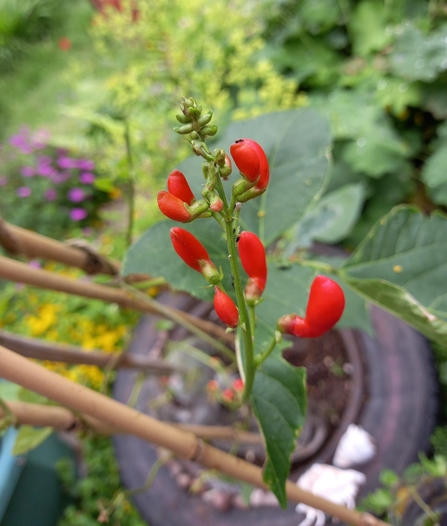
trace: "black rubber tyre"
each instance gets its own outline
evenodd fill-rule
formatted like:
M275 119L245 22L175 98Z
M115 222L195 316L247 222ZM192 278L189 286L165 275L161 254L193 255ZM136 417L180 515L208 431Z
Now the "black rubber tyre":
M362 395L362 410L357 420L374 438L377 448L377 454L371 462L359 468L367 477L367 484L362 488L361 496L377 488L380 471L387 467L400 473L406 466L418 459L418 452L429 450L429 438L435 426L437 407L437 385L430 347L424 338L404 323L374 306L371 313L376 337L371 337L358 331L342 330L341 334L345 340L360 348L364 368L366 372L366 394ZM246 526L251 523L261 526L296 526L299 518L291 504L287 510L265 507L246 510L232 509L226 513L219 512L199 498L192 496L180 489L166 468L161 468L150 490L132 497L141 514L151 526ZM126 488L137 488L143 485L151 467L157 459L154 447L136 438L129 436L116 436L114 441L123 483ZM130 353L145 354L157 340L156 317L144 317L138 327L130 347ZM114 397L121 402L127 403L135 378L135 373L122 370L118 373L114 388ZM164 300L177 307L191 309L193 314L199 314L201 307L185 296L168 296ZM315 461L329 461L338 439ZM146 403L142 392L137 408L144 412ZM345 429L339 429L341 435Z

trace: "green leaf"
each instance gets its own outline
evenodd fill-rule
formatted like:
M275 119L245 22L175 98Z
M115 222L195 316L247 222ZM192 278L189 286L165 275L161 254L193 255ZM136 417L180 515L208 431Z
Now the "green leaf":
M17 456L26 454L26 453L40 445L53 431L52 427L35 428L31 426L25 425L21 426L17 435L13 450L13 455Z
M285 484L290 468L290 457L295 448L300 429L304 423L306 408L306 390L305 386L306 372L304 368L295 368L278 356L273 356L264 362L256 372L251 399L254 412L259 423L261 432L265 442L267 457L264 467L264 481L276 496L282 507L286 507L287 503Z
M439 212L429 217L423 216L416 208L401 206L394 209L377 223L364 240L342 266L340 275L344 281L360 294L412 325L428 337L442 343L447 335L447 284L445 278L447 263L447 217Z
M257 233L267 246L298 221L319 197L326 183L329 165L328 154L330 143L329 122L312 108L267 114L250 120L233 123L227 129L222 139L212 145L223 148L228 152L230 146L237 138L248 137L258 142L264 149L269 159L270 169L270 182L267 190L260 198L251 200L243 205L241 216L241 223L244 229ZM190 157L178 167L186 176L196 196L199 196L203 186L203 178L201 168L201 160L196 157ZM233 173L226 185L230 186L239 176L235 166Z
M432 81L443 71L447 70L447 47L445 43L447 36L447 26L443 25L437 30L426 36L418 29L411 24L407 23L396 39L394 50L390 55L390 61L392 70L395 74L412 81L420 80L425 81Z
M346 237L352 229L360 215L364 201L365 195L365 186L360 183L343 186L335 191L324 195L316 207L317 211L331 211L335 214L331 221L318 231L314 237L318 241L325 243L337 243Z
M447 143L443 142L438 147L426 162L421 171L421 177L425 184L428 185L429 189L434 189L443 184L447 183ZM433 198L436 199L436 190L433 194Z
M404 165L404 161L407 151L405 145L396 136L395 132L387 126L379 126L377 125L372 127L354 142L348 143L345 147L342 154L344 159L353 169L366 174L377 179L387 173L398 172Z
M387 46L391 39L391 35L386 30L387 23L385 15L386 6L381 0L364 0L357 5L348 25L352 37L354 54L364 56L374 51L380 50Z

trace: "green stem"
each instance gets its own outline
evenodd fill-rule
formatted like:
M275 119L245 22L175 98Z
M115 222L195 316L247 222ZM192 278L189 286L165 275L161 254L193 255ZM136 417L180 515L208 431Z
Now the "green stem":
M134 166L131 143L128 121L126 121L124 135L128 168L128 189L127 193L128 197L128 220L126 236L126 244L128 248L132 243L134 223L135 201L135 185Z
M327 273L336 274L336 276L339 272L339 270L335 267L326 263L315 260L302 259L297 261L298 264L316 269L316 270L320 270Z
M231 210L229 210L229 216L225 224L227 244L228 249L231 272L233 279L240 320L239 327L239 333L242 334L243 345L245 354L244 387L244 391L242 395L242 402L247 401L251 392L253 384L255 371L254 354L254 339L251 327L248 310L244 296L238 264L235 237L233 233L233 223Z
M249 305L248 308L249 314L249 318L251 326L252 333L254 334L256 325L256 319L255 310L255 306L253 305Z
M256 367L257 367L263 363L270 355L275 348L277 344L281 341L282 337L280 335L279 339L276 331L271 342L269 346L263 353L259 354L255 357L255 363Z
M121 283L121 286L135 296L141 299L151 306L155 312L173 321L204 341L209 344L223 355L232 361L234 360L234 352L224 344L211 336L204 331L195 326L171 310L169 306L164 305L143 293L124 283Z

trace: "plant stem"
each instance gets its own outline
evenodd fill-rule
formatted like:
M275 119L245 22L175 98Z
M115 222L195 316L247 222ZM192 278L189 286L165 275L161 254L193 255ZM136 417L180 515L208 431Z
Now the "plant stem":
M126 149L126 153L128 169L128 188L127 192L128 200L128 219L126 235L126 246L129 248L132 242L134 223L135 203L135 179L134 166L130 134L129 125L128 121L126 119L125 124L124 138Z
M251 392L254 379L255 370L254 355L254 341L253 330L248 311L243 291L239 269L237 256L235 226L233 211L231 207L229 208L222 182L220 177L217 177L216 188L224 203L225 219L225 230L229 261L239 313L239 322L238 333L242 335L244 354L245 352L245 367L242 375L244 382L244 389L241 401L243 403L247 401Z
M278 338L276 330L275 333L271 342L269 346L263 353L259 354L255 357L255 363L256 367L262 364L268 357L274 349L279 342L280 341Z
M255 371L254 354L254 339L252 331L247 307L243 292L237 257L237 253L235 239L233 232L232 219L231 218L225 223L227 244L228 249L231 272L233 280L240 320L239 324L238 333L242 335L245 363L243 379L244 379L244 390L242 396L242 403L248 400L252 389Z
M331 274L338 274L339 270L335 267L326 263L315 260L305 259L301 259L296 262L300 265L309 267Z

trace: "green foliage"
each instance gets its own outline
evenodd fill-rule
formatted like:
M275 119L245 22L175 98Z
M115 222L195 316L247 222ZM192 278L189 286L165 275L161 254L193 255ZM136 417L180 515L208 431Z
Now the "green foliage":
M356 198L356 207L365 207L360 223L340 230L336 240L346 240L355 246L380 217L402 202L421 202L422 185L417 189L415 182L424 182L431 202L427 206L447 204L447 187L444 170L445 140L438 140L442 133L439 120L446 118L447 20L444 3L426 2L421 0L384 2L380 0L327 0L295 2L287 0L265 0L267 23L265 32L267 43L266 53L282 73L298 79L311 104L330 118L335 140L332 184L338 187L354 182L363 182L366 194ZM325 212L321 209L314 212L314 219ZM390 195L387 184L391 181L393 190ZM385 181L378 185L374 179Z
M274 65L268 58L261 56L265 43L262 37L262 19L257 8L240 0L209 3L204 0L188 0L141 2L138 18L132 22L132 1L122 1L123 11L109 9L106 16L99 14L95 17L91 29L93 51L91 57L71 66L70 83L79 87L69 106L63 110L66 115L70 114L70 128L77 127L82 134L75 142L86 144L98 154L100 171L111 180L125 180L128 172L128 161L122 137L116 130L125 121L128 126L137 186L146 189L158 185L172 165L186 156L187 148L172 132L171 112L182 96L194 96L206 107L212 108L221 125L227 125L233 120L261 114L267 111L286 109L304 105L306 100L298 91L297 81L282 76L276 72ZM72 144L74 139L63 133L59 138L61 144Z
M26 44L35 41L41 40L48 36L50 31L54 26L62 21L66 12L64 3L57 0L0 0L0 72L12 67L17 59L23 52Z
M66 459L59 461L58 466L59 474L65 486L67 492L74 502L65 509L63 517L58 521L58 526L94 526L101 522L108 522L112 524L130 526L145 526L146 524L140 517L127 498L126 494L121 490L118 468L110 439L102 437L86 438L82 441L84 460L87 470L87 476L80 478L76 472L76 468L70 460Z
M447 245L447 220L445 215L438 213L426 218L415 209L410 207L398 207L378 222L365 239L348 259L344 263L341 270L341 278L362 295L405 320L431 339L443 343L447 335L447 313L445 301L446 295L442 285L447 256L445 249Z
M306 392L305 382L306 374L304 369L293 367L281 358L266 360L257 371L251 396L252 407L258 421L265 442L267 457L265 465L263 478L277 497L281 505L285 508L287 504L287 500L284 483L288 476L290 468L290 457L295 449L298 436L305 420Z

